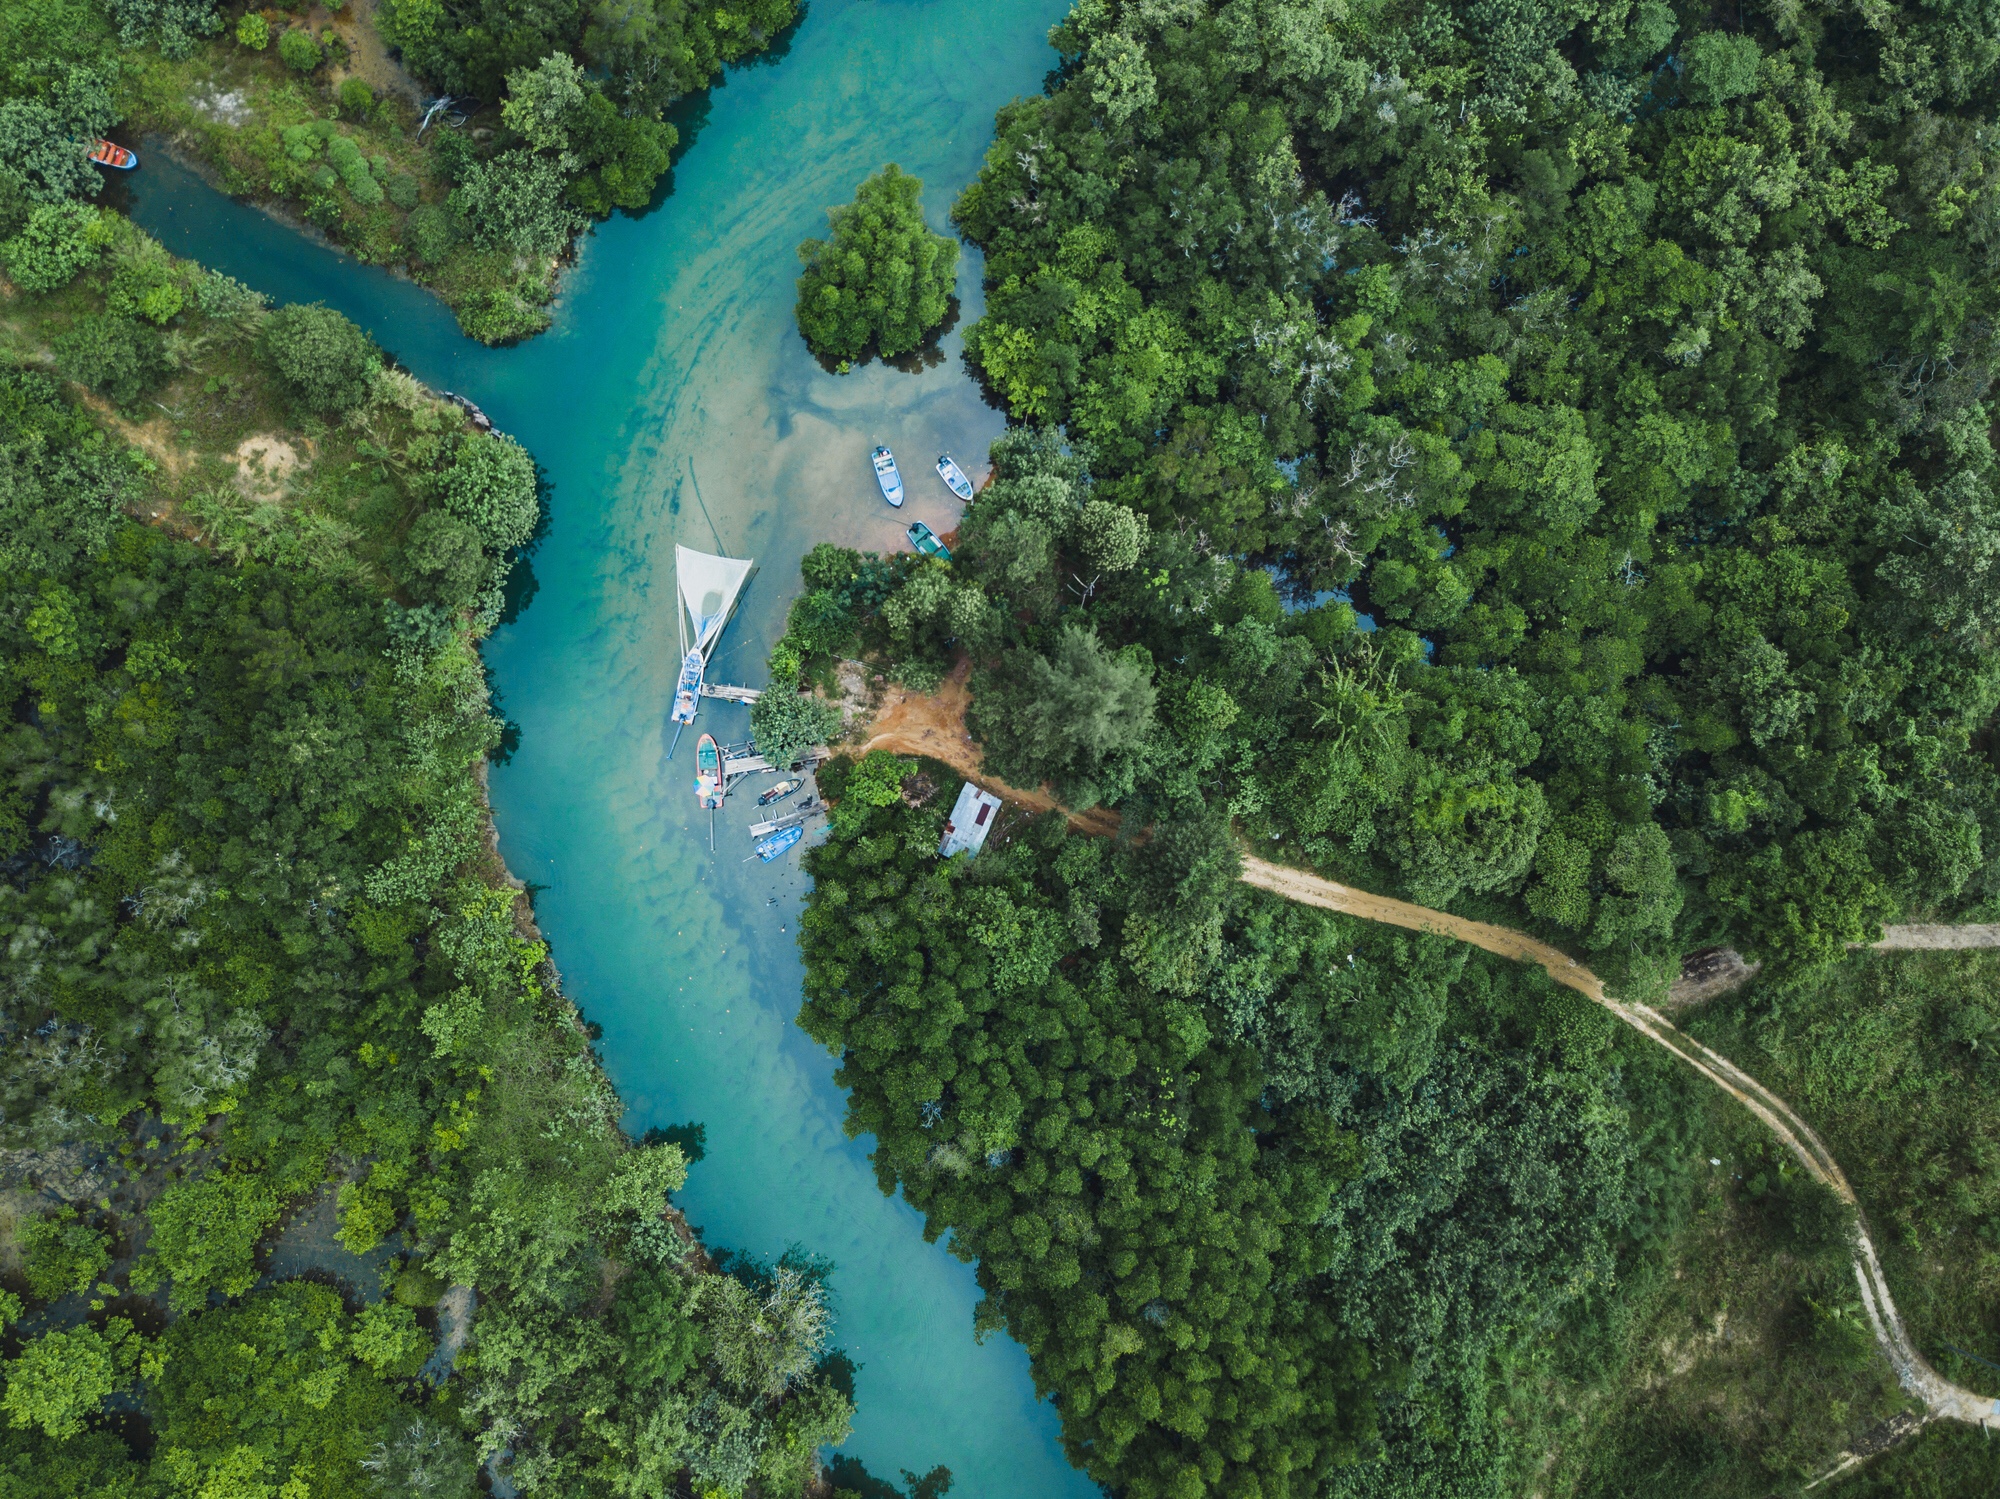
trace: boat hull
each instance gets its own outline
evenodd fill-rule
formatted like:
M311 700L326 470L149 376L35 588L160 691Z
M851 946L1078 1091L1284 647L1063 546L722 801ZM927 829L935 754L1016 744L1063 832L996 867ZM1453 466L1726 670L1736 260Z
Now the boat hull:
M670 714L670 721L683 724L692 723L696 717L705 664L699 651L691 651L684 659Z
M947 454L939 456L936 466L940 477L950 490L962 501L970 502L975 494L971 482L951 457Z
M899 508L904 504L905 490L892 454L886 445L875 449L871 457L876 479L884 498L892 507Z
M767 863L781 856L800 841L803 836L803 828L797 826L784 829L760 841L756 846L757 853L761 860Z
M695 780L695 791L699 808L709 810L721 808L724 797L724 783L719 745L711 735L704 733L698 741L696 756L697 774Z

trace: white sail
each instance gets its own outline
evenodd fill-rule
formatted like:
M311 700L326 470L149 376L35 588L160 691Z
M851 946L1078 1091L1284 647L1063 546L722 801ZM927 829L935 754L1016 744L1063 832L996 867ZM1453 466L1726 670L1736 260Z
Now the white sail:
M692 626L691 648L700 651L706 659L752 569L754 561L707 554L676 545L676 564L679 592Z

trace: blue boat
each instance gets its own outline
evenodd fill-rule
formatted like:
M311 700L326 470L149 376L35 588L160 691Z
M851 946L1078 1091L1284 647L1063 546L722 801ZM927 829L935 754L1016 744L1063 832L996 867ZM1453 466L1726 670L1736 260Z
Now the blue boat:
M698 710L698 700L705 669L705 661L699 649L689 651L684 658L669 720L678 724L692 723Z
M886 446L877 445L872 452L872 462L879 486L886 501L893 507L900 508L904 501L904 487L891 450Z
M801 840L804 831L802 826L795 825L781 830L760 841L755 845L758 856L767 863L779 857Z

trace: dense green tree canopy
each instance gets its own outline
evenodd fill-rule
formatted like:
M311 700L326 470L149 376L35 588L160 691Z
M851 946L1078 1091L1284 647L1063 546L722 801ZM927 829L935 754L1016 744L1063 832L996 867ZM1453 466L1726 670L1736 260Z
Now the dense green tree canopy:
M922 215L920 182L892 163L860 184L853 202L829 210L830 234L827 240L809 239L798 250L806 268L798 283L797 320L801 334L817 357L846 364L873 352L892 359L915 350L946 317L956 279L957 241L930 231Z
M1091 0L1052 33L1066 64L1051 93L1007 107L985 169L954 212L988 256L989 304L966 346L1014 416L1062 438L1008 437L961 534L951 586L982 588L954 611L1007 625L982 637L930 626L897 650L916 658L949 635L993 666L976 681L975 720L1006 773L1063 774L1085 638L1124 660L1143 648L1159 712L1104 763L1068 767L1072 794L1159 804L1218 799L1320 865L1436 903L1505 899L1642 989L1660 983L1676 951L1724 939L1794 972L1829 961L1883 920L1992 900L2000 792L1986 737L2000 691L1988 597L1999 535L1988 419L1995 240L1977 151L1999 50L1971 15L1891 10L1863 25L1785 9L1714 26L1655 6L1587 13L1481 10L1430 0L1356 26L1322 6L1138 8ZM1117 717L1107 682L1081 695ZM1964 61L1910 72L1915 53Z

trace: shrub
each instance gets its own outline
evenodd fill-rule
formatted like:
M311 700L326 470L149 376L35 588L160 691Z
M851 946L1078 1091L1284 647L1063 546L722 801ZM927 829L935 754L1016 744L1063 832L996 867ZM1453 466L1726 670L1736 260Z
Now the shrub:
M0 262L4 262L8 276L23 292L44 293L58 290L93 263L101 246L108 242L109 234L98 226L98 212L73 202L35 204L19 232L0 245Z
M357 77L348 77L340 83L337 94L340 107L352 117L357 119L364 118L373 108L376 102L373 90L364 80Z
M252 50L260 51L269 45L271 28L262 15L250 11L241 18L236 29L235 36L240 44Z
M266 356L297 401L311 410L335 416L365 403L380 359L364 332L339 312L320 304L284 307L265 324L264 347Z
M788 764L800 751L823 744L842 727L840 709L814 695L800 693L776 681L751 708L752 731L762 754L774 765Z
M468 298L456 308L459 323L465 333L485 344L503 344L538 333L549 325L551 319L543 309L510 287L503 287Z
M471 225L473 238L483 248L506 248L529 256L550 257L561 252L583 221L564 201L567 179L556 161L516 148L489 161L469 163L460 177L461 186L452 193L452 204Z
M173 1183L160 1194L150 1211L153 1231L148 1253L134 1268L130 1280L135 1289L151 1292L164 1279L171 1279L169 1306L175 1313L196 1310L206 1306L211 1289L239 1297L256 1283L255 1247L267 1226L276 1221L282 1206L266 1180L248 1175L219 1174Z
M106 298L106 309L128 318L143 318L157 325L163 325L179 313L185 305L185 295L177 268L162 254L137 256L120 267L114 276Z
M28 1221L18 1230L17 1241L23 1255L23 1268L33 1294L40 1300L53 1300L67 1294L87 1290L110 1260L109 1237L78 1218L76 1210L71 1206L48 1216Z
M200 39L217 34L223 25L213 0L109 0L107 8L118 24L121 44L129 48L139 46L150 38L156 41L160 53L171 60L190 57Z
M420 184L415 176L406 172L396 172L387 176L386 187L387 196L393 205L408 212L417 208L420 200Z
M443 482L443 506L448 512L471 525L486 546L498 552L524 545L532 534L539 512L536 472L533 460L513 438L474 432L463 443Z
M318 68L324 59L323 51L308 29L301 27L287 28L280 40L278 49L281 60L290 68L300 73L309 73Z
M364 206L374 206L383 200L383 191L363 153L353 138L343 135L334 135L327 143L328 161L352 196Z
M479 533L458 517L434 511L422 515L412 526L402 550L399 574L404 587L420 601L435 603L450 611L466 606L486 580L488 568Z
M426 266L440 265L448 255L458 237L452 215L441 205L429 204L416 207L411 211L404 230L404 240L411 252ZM404 176L400 181L409 182L414 189L414 179ZM391 194L393 198L397 189L392 185Z
M87 1326L51 1332L26 1344L17 1357L6 1361L4 1405L11 1425L21 1429L39 1427L50 1437L63 1441L83 1433L87 1421L98 1412L104 1398L131 1379L137 1365L140 1341L127 1319L113 1317L102 1330Z
M162 341L156 332L110 313L87 314L53 343L58 366L63 375L104 395L120 407L133 407L166 375L168 368Z

